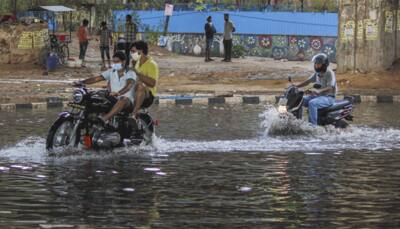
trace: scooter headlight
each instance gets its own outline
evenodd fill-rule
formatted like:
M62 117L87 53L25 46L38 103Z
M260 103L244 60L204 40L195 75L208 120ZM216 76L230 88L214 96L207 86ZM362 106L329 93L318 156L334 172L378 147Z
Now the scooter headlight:
M278 106L278 112L281 113L286 113L287 111L287 100L288 102L287 98L283 97L279 99Z
M287 107L284 105L279 105L278 108L278 112L281 113L287 113Z
M81 90L78 90L74 91L72 98L74 103L81 103L83 100L84 94Z

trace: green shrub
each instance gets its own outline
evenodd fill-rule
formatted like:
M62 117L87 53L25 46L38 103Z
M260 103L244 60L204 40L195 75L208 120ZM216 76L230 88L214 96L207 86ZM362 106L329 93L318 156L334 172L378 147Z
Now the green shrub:
M148 32L146 38L147 38L147 42L152 45L157 45L158 43L159 38L161 34L160 32Z
M232 49L232 56L235 58L239 58L244 57L245 51L245 47L239 44L240 45L234 45Z
M237 9L235 5L229 5L227 8L227 10L231 11L235 11Z

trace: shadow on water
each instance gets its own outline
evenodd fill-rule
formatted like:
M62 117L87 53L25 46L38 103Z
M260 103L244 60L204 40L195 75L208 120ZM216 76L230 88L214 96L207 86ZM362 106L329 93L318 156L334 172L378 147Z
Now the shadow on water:
M400 122L397 118L400 108L392 105L360 104L356 110L356 124L348 130L314 129L301 135L278 136L270 134L274 112L262 106L170 107L154 107L152 111L160 122L154 147L120 149L109 152L83 152L63 157L48 157L44 151L44 137L50 122L56 118L57 109L45 112L0 113L2 130L0 157L0 227L30 228L62 225L67 226L118 228L150 227L173 228L260 228L273 227L299 228L364 227L393 228L400 224L399 172L400 166Z

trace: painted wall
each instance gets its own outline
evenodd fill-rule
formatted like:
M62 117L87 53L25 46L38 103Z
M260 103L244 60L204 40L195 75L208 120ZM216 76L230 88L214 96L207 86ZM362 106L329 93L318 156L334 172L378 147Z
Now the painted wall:
M43 61L44 48L48 40L48 26L47 22L42 24L32 24L28 26L22 25L2 25L0 28L0 64L7 64L30 63L35 63Z
M386 0L361 0L353 1L348 0L340 2L340 16L339 20L340 24L338 48L338 73L355 72L366 73L370 72L383 71L391 68L395 62L400 59L400 10L398 1Z
M234 35L233 40L233 44L245 47L245 56L254 56L267 57L277 59L300 60L311 60L314 55L321 52L327 53L333 62L336 62L336 37L292 36L260 35ZM177 53L187 55L203 55L205 47L205 38L203 34L167 34L168 39L166 47L168 50ZM222 56L224 51L223 48L222 35L216 35L214 39L212 52L213 56ZM142 38L146 40L146 34L142 34Z

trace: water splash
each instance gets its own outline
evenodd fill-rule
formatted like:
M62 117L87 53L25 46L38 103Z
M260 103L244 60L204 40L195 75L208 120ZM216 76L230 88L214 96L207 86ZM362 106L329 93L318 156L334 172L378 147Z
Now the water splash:
M55 160L60 163L66 160L73 160L89 158L92 159L101 159L122 155L130 155L137 154L148 157L168 157L169 153L180 152L267 152L271 153L278 152L298 152L317 153L331 151L350 150L377 150L389 152L394 149L400 149L400 130L387 128L374 128L366 126L361 126L351 125L345 129L337 129L333 127L315 127L310 125L305 121L296 119L292 116L280 116L275 107L269 107L259 116L263 119L260 124L263 130L259 137L250 139L224 140L205 141L179 140L174 140L157 137L153 137L153 145L138 147L117 148L111 151L100 151L96 152L84 150L74 151L68 150L60 157L49 157L45 149L45 139L38 137L30 137L22 140L14 146L0 150L0 158L7 158L13 161L24 161L44 163L49 160Z
M345 129L339 129L332 126L323 127L310 125L307 121L296 119L292 114L284 115L279 114L276 108L272 106L268 106L260 116L264 120L260 123L263 131L260 137L255 139L231 140L203 141L194 141L182 140L172 141L160 138L155 138L154 145L158 153L185 152L226 152L241 151L250 152L254 151L261 152L288 152L295 151L310 152L333 151L350 149L359 150L375 150L400 149L400 130L396 129L380 128L373 128L366 126L361 126L351 125Z
M14 146L0 150L0 158L6 158L11 159L14 161L27 161L42 162L45 160L46 156L43 152L45 151L45 139L40 137L29 137L25 139L24 139L19 142Z
M261 127L265 129L265 136L269 135L272 136L278 136L301 135L309 135L315 133L321 132L322 127L316 127L311 125L307 122L297 119L290 113L283 114L278 112L278 110L273 106L267 106L265 111L259 115L263 120L261 123Z
M396 143L400 141L400 130L389 128L373 128L366 126L351 125L345 129L336 128L331 125L322 127L320 126L314 126L310 124L305 120L296 119L292 114L283 115L279 113L275 107L271 106L267 106L265 111L260 116L263 120L260 125L264 129L263 136L265 138L270 138L287 139L288 142L293 141L295 142L303 140L310 143L314 141L326 141L332 144L343 143L341 144L349 145L352 143L356 144L358 143L368 145L383 145L387 143L389 147L398 145Z

